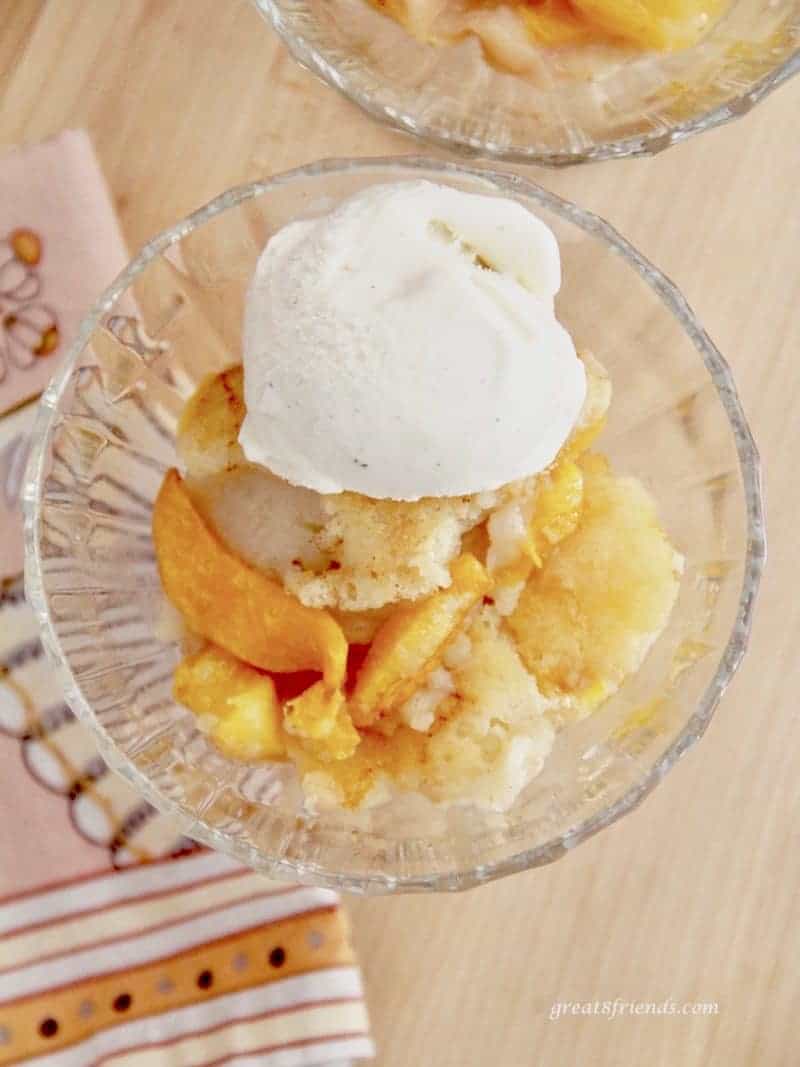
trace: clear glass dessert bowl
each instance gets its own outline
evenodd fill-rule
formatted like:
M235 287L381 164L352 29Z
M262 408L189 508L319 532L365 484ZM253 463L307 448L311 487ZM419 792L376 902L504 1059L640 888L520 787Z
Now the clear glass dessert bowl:
M365 0L253 0L299 62L379 120L448 149L511 161L558 165L655 153L685 138L743 114L800 69L800 0L732 0L727 12L696 46L672 53L618 53L591 46L568 63L556 52L542 61L536 82L501 71L484 60L477 38L467 37L456 44L437 46L419 42L391 18L379 12Z
M521 178L421 158L325 162L229 191L152 241L99 300L42 401L25 493L27 590L72 709L93 729L104 758L189 835L270 875L364 892L459 889L554 860L637 805L704 731L746 648L765 550L758 458L728 367L676 288L604 221ZM550 224L560 243L564 280L556 311L577 342L604 362L616 386L609 421L597 445L619 469L640 478L657 500L663 526L687 562L672 619L635 676L591 717L562 728L545 768L504 814L466 806L437 807L420 798L402 798L368 810L308 813L291 764L240 764L223 757L172 694L172 674L181 654L176 632L167 623L151 537L151 512L165 470L176 464L175 437L178 415L200 378L240 360L244 296L258 256L270 235L293 219L315 216L368 185L420 178L515 200Z

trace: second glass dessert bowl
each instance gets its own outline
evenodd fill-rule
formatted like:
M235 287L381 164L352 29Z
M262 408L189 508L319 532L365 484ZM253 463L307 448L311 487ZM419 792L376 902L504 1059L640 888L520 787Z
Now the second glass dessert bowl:
M104 757L158 806L174 814L187 833L269 874L366 892L457 889L552 860L636 805L703 731L745 649L764 551L757 456L727 368L676 289L603 221L521 179L426 160L327 161L228 192L148 245L87 319L65 367L44 397L26 495L28 592L43 627L45 647L60 668L71 707L95 730ZM259 255L271 235L291 221L323 215L344 199L372 186L419 179L517 202L550 225L561 247L563 283L555 309L580 349L590 349L617 384L608 424L597 445L619 470L637 477L655 497L665 530L685 561L677 605L642 668L590 717L562 726L543 770L504 812L468 803L440 807L418 796L392 799L367 809L309 812L291 764L233 761L212 744L194 716L173 698L173 673L182 653L178 634L165 616L152 537L152 510L166 471L175 465L179 415L200 380L241 360L244 298Z
M297 60L380 121L452 150L510 161L559 165L653 153L743 114L800 69L800 3L796 0L731 0L715 25L693 46L672 52L623 51L578 45L568 63L559 49L544 51L533 72L520 77L486 61L477 37L467 33L454 43L432 44L415 39L373 0L253 0L281 36ZM384 7L397 10L403 5L394 0Z

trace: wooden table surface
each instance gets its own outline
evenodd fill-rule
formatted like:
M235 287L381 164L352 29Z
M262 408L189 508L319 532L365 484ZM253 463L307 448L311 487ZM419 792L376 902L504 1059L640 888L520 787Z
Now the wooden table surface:
M556 864L463 895L354 901L351 910L383 1067L709 1067L792 1067L800 1063L800 867L799 564L792 524L800 512L800 359L800 78L739 122L686 143L653 160L614 162L562 172L529 171L537 181L605 215L679 284L732 365L765 462L771 551L751 651L706 737L639 810ZM131 248L232 184L329 155L372 155L420 151L410 140L380 128L297 66L245 0L0 0L0 147L47 137L65 126L86 126L92 134ZM718 1013L704 1016L572 1016L550 1020L554 1001L662 1001L718 1003Z

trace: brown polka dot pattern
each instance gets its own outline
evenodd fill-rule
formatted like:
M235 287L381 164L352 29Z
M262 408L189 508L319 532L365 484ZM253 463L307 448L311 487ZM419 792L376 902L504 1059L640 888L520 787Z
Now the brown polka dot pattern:
M0 1067L72 1045L125 1019L136 1019L182 1007L210 996L215 997L309 971L354 963L346 922L338 908L331 906L257 927L187 951L173 958L51 990L0 1006ZM198 982L201 976L209 974L211 985Z

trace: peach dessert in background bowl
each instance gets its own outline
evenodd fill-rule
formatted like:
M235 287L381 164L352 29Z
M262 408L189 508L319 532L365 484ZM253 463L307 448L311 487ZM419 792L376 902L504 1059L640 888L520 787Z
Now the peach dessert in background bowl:
M531 163L559 165L653 153L745 113L800 69L800 0L253 0L299 62L379 120L423 139L469 155Z
M519 179L414 160L322 164L228 193L144 250L89 320L68 368L48 392L28 492L29 584L51 651L65 672L70 703L96 728L105 755L156 803L182 817L188 832L268 872L359 890L458 888L551 859L637 802L703 728L744 647L763 552L756 458L725 367L676 292L605 223ZM138 314L122 314L123 292Z

